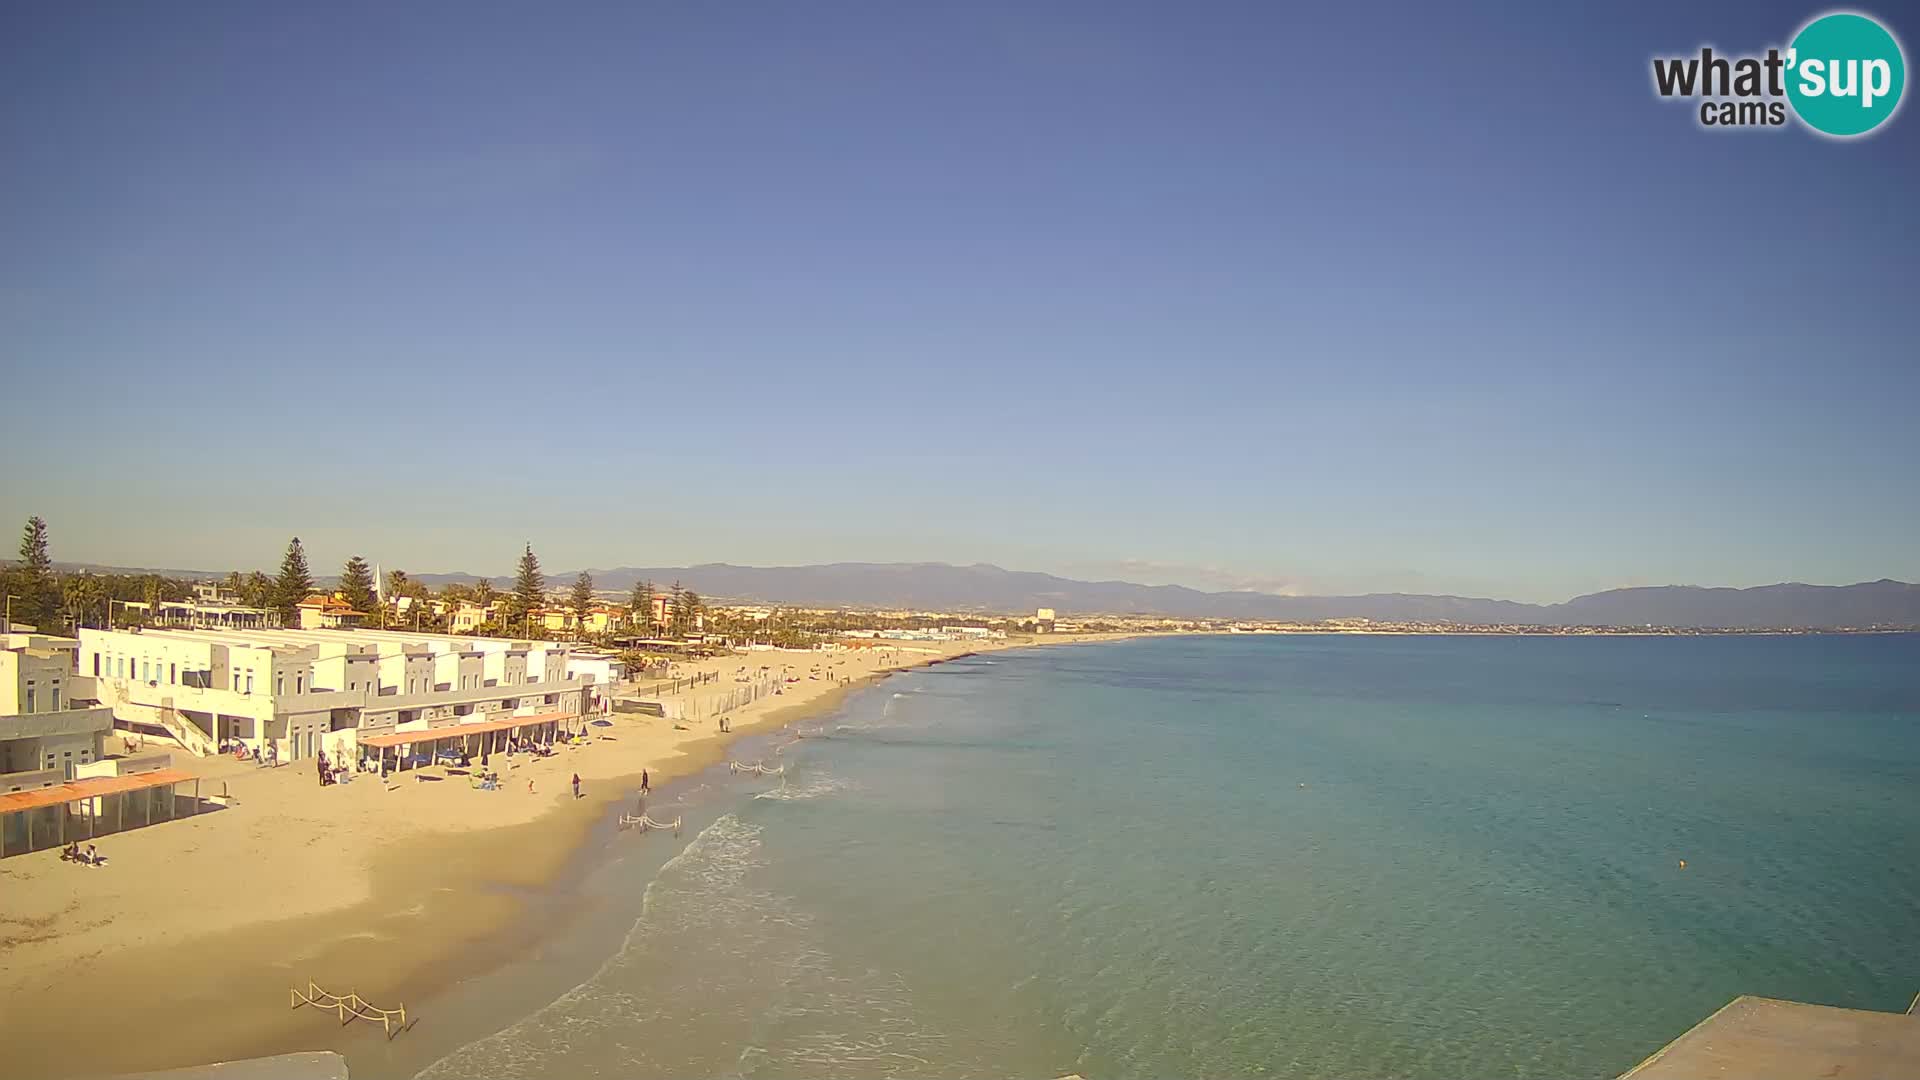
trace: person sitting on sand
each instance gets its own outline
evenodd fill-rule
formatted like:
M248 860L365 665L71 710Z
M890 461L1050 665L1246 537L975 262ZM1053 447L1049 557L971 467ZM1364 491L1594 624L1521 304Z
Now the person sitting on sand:
M104 859L98 856L96 846L90 843L87 847L84 861L89 865L95 866L99 866L104 863Z

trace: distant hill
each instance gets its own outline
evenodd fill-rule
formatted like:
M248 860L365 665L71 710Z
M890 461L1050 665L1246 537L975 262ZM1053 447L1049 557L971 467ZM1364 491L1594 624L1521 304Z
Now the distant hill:
M956 566L940 563L844 563L780 567L750 567L716 563L685 567L624 567L590 570L600 590L626 590L643 578L664 589L677 581L707 597L783 604L1012 613L1052 606L1064 615L1131 614L1200 618L1312 621L1340 618L1472 624L1585 625L1713 628L1718 629L1920 627L1920 585L1886 580L1837 587L1791 583L1741 589L1668 586L1608 590L1548 606L1470 597L1394 593L1350 596L1279 596L1254 592L1207 592L1174 585L1150 586L1120 581L1089 582L983 564ZM479 582L480 574L412 574L429 586ZM550 573L549 586L562 589L578 571ZM221 577L218 573L167 570L167 576ZM147 571L91 566L86 569L134 573ZM491 579L503 591L511 585L509 577Z
M1254 592L1205 592L1174 585L1150 586L1118 581L1088 582L982 564L963 566L935 563L840 563L789 567L749 567L726 564L647 568L625 567L590 570L599 588L624 591L643 578L663 589L676 580L706 596L776 603L1020 613L1050 606L1066 614L1143 614L1175 617L1314 621L1341 618L1474 624L1591 625L1754 629L1759 628L1920 627L1920 586L1889 580L1846 586L1783 584L1744 589L1673 586L1611 590L1548 606L1470 597L1395 593L1348 596L1279 596ZM570 580L577 570L551 576L557 584ZM479 580L471 575L446 575L443 580ZM415 575L437 585L443 576Z

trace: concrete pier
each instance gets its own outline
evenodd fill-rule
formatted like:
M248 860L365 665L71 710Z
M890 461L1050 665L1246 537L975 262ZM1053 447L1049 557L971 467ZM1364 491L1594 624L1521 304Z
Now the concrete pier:
M1740 996L1622 1076L1620 1080L1796 1080L1818 1077L1844 1077L1848 1080L1910 1080L1920 1076L1920 1015L1839 1008L1751 996Z

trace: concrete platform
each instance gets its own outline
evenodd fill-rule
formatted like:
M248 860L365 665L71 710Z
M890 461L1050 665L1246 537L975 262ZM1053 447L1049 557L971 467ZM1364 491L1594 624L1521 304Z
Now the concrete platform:
M1920 1075L1920 1016L1830 1007L1742 995L1622 1076L1621 1080L1810 1080L1913 1080Z

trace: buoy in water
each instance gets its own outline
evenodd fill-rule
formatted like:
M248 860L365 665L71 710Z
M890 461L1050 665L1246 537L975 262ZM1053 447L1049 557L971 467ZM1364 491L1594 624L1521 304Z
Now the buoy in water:
M1678 868L1684 870L1687 866L1687 861L1683 859L1678 861Z

